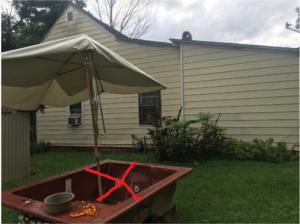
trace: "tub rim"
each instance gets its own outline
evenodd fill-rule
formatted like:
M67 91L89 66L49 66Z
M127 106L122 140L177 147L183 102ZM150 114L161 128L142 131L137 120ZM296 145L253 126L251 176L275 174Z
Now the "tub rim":
M58 223L78 223L89 222L93 223L93 220L96 220L100 216L92 217L88 221L86 218L80 219L72 219L72 222L68 219L62 219L63 217L60 213L60 215L47 214L48 210L47 211L46 203L32 199L19 196L12 194L15 192L23 189L28 188L37 184L45 183L55 179L81 171L95 166L95 163L89 165L69 171L50 177L40 180L7 190L2 192L2 206L4 206L15 210L21 212L34 216L38 218L45 219L45 215L48 221ZM137 201L132 197L126 200L119 204L115 205L107 205L103 204L93 203L98 210L107 211L110 215L103 218L101 222L110 223L117 219L123 215L127 212L133 209L176 182L193 171L192 168L179 167L162 165L151 164L141 163L137 163L137 165L144 165L152 167L160 168L169 169L177 171L164 179L154 184L140 192L136 194L139 197L143 197L143 201ZM127 162L107 159L100 162L100 164L110 163L114 163L130 165L133 162ZM87 204L79 201L74 201L72 208L76 206L86 205ZM40 209L38 214L36 207Z

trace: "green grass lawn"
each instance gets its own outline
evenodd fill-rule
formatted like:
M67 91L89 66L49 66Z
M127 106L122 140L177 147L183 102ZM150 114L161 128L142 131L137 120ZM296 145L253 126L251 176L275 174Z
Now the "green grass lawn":
M295 161L276 164L264 162L238 161L230 161L216 159L203 163L196 167L189 163L179 164L161 163L161 164L186 167L191 167L195 170L177 183L177 188L172 203L176 205L178 213L182 215L181 222L188 223L286 223L299 223L299 162ZM32 175L28 178L2 186L2 191L8 189L58 174L93 163L92 153L67 152L61 153L50 152L42 154L31 156L31 171ZM101 154L101 160L108 159L127 161L135 161L143 163L150 163L148 154ZM2 207L2 223L17 223L18 212Z

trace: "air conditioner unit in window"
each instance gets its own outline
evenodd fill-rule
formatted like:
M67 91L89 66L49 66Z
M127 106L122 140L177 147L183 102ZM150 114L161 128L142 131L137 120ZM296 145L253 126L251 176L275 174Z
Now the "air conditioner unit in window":
M68 125L75 126L82 124L81 123L81 117L69 117L68 120Z

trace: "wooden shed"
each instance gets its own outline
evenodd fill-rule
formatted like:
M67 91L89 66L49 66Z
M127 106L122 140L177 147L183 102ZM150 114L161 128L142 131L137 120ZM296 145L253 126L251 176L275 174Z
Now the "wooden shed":
M2 128L1 151L1 165L2 185L10 182L20 180L29 176L30 174L30 112L17 111L14 115L9 108L2 107L1 114L2 123L1 124Z

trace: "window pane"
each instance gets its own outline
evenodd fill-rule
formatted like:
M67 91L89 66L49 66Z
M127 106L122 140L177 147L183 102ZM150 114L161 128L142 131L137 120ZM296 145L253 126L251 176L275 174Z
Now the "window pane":
M142 97L155 96L159 96L159 91L153 91L155 92L144 93L143 92Z
M70 107L70 114L81 114L82 112L82 104L80 103L72 105Z
M140 109L140 113L143 114L156 114L156 110L157 108L158 107L154 106L147 107L149 106L145 107L141 107Z
M140 107L140 123L143 124L148 124L150 123L148 119L148 116L151 115L156 117L157 115L157 111L156 113L157 107L155 106L148 106L146 107Z
M73 21L73 12L71 11L72 12L68 12L67 15L67 21L69 22Z
M142 96L141 100L141 104L144 105L159 105L159 97L151 97L143 98Z
M149 124L150 122L148 119L148 115L151 115L156 117L156 114L141 114L140 117L141 121L140 119L140 124Z
M148 121L147 115L141 115L141 123L145 123L143 124L147 123L151 123Z

